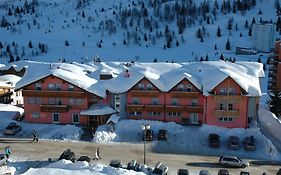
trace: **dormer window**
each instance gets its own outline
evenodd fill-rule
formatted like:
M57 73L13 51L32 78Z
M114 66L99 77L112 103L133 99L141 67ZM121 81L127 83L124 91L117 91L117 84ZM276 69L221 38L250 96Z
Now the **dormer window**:
M187 92L192 92L192 86L193 85L189 84L187 86Z
M152 84L148 83L147 86L147 90L153 90L153 88Z
M41 83L36 83L35 87L36 85L36 90L40 91L41 89Z
M228 91L229 95L235 95L235 89L233 88L228 88Z
M55 84L50 83L49 85L48 83L48 89L50 90L54 90L55 88Z
M183 84L179 84L178 87L178 91L184 91L184 85Z
M227 93L226 88L221 88L220 91L220 95L227 95Z
M74 91L74 86L70 84L68 86L68 91Z
M57 91L61 91L61 84L56 84L56 89Z
M144 84L140 83L138 85L138 90L144 90Z

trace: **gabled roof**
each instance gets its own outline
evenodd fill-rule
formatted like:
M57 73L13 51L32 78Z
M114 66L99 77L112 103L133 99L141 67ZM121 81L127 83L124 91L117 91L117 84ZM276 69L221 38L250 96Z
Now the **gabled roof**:
M245 89L244 89L234 80L232 79L234 78L232 78L229 76L225 78L222 82L217 85L210 91L208 92L213 93L218 86L222 83L228 79L230 79L234 81L241 89L244 93L247 93Z

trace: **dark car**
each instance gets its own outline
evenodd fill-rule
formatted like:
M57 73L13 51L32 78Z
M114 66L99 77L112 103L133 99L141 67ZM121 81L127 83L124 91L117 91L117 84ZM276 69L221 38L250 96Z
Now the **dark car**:
M281 167L276 174L277 175L281 175Z
M178 175L189 175L189 171L186 169L178 169L177 174Z
M250 151L255 151L256 149L256 142L254 136L249 136L251 137L245 137L243 142L244 144L244 146L245 150Z
M229 171L226 169L221 169L218 171L218 175L229 175Z
M22 130L22 127L16 124L16 122L10 122L12 123L8 123L10 124L5 128L4 133L6 135L14 135Z
M208 141L209 139L209 145L210 147L214 147L218 148L220 145L220 138L218 134L209 134Z
M240 174L241 175L250 175L250 173L245 171L241 171Z
M90 162L90 158L87 156L82 156L76 161L87 161L89 163Z
M237 150L240 149L239 137L235 136L229 136L228 142L229 148L233 150Z
M146 132L146 136L145 136L145 132L143 132L143 141L145 137L146 138L146 141L153 141L153 131L151 129L147 129Z
M161 129L160 129L158 133L158 140L163 140L167 141L168 133L167 135L167 130Z
M211 175L209 171L205 170L201 170L199 173L199 175Z
M111 160L111 161L109 165L110 166L117 168L121 168L122 166L122 162L119 160Z
M64 160L69 160L73 162L75 162L75 153L69 149L66 149L61 155L59 158L59 160L66 159Z
M130 170L136 170L137 162L136 160L134 160L130 161L127 165L127 169Z
M163 166L161 162L158 162L153 170L151 174L154 175L167 175L168 173L168 167L164 165Z

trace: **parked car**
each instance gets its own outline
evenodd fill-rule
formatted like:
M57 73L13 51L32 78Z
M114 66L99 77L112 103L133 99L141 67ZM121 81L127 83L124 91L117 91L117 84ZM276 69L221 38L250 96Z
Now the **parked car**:
M255 151L256 149L255 139L254 136L249 136L251 137L245 137L243 142L244 144L245 151L246 150L251 151Z
M61 155L58 160L63 160L61 159L69 160L73 162L75 162L75 153L69 149L66 149Z
M244 168L250 165L249 164L249 163L240 159L240 158L233 156L221 156L219 160L219 163L223 165L229 167L227 166L232 167L240 167Z
M177 174L178 175L189 175L189 171L186 169L178 169Z
M250 175L250 173L245 171L241 171L240 174L241 175Z
M228 144L230 149L235 150L236 150L240 149L239 137L235 136L230 136L228 140Z
M122 162L119 160L111 160L111 161L109 165L110 166L117 168L121 168L122 166Z
M281 175L281 167L276 174L277 175Z
M136 170L137 161L135 160L130 161L127 165L127 169L130 170Z
M167 130L161 129L158 131L158 140L163 140L167 141L168 133L167 135Z
M218 175L229 175L229 171L225 169L221 169L218 171Z
M220 138L218 134L211 133L213 134L209 134L208 141L209 139L209 146L212 147L219 147L220 145Z
M7 158L5 154L0 154L0 166L8 164L7 163Z
M160 162L158 162L153 170L151 174L154 175L167 175L168 171L168 167L164 165Z
M205 170L201 170L199 173L199 175L211 175L209 171Z
M76 161L87 161L89 163L90 162L90 158L87 156L82 156Z
M10 122L12 123L8 123L10 124L5 128L4 133L6 135L14 135L22 130L22 127L16 124L16 122Z
M146 139L146 141L153 141L153 130L149 129L147 129L146 132L146 137L143 131L143 141L145 137Z

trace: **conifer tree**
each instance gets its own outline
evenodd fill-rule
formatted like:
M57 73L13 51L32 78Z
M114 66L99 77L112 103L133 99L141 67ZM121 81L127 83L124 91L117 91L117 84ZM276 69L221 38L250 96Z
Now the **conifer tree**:
M218 27L217 30L217 37L221 37L222 36L220 27Z
M267 103L269 108L272 113L273 113L278 117L280 117L281 111L281 92L276 90L274 91L270 94L269 93L270 98L271 99L266 102Z
M231 45L229 39L228 39L226 43L225 48L227 50L231 50Z

